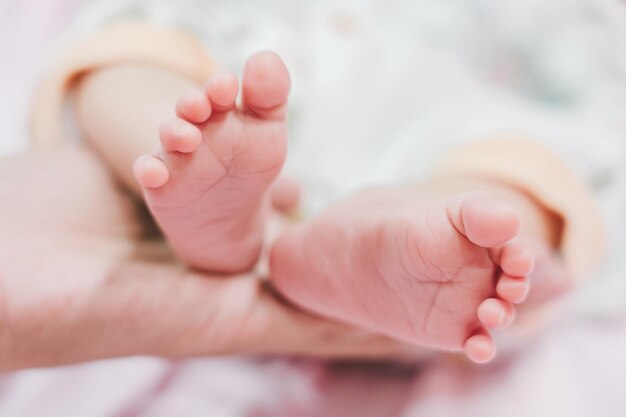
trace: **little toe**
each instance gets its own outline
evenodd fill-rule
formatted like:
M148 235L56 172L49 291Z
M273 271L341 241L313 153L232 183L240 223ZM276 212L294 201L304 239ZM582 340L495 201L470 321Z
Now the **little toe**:
M501 245L515 237L519 233L520 225L520 213L509 205L483 192L466 193L459 199L449 206L449 217L457 229L476 245L488 248Z
M526 247L526 246L519 242L510 242L502 248L500 259L500 268L507 274L513 276L521 277L530 275L534 267L534 258L530 251Z
M143 155L136 160L133 167L133 171L136 178L140 185L145 188L159 188L166 184L169 179L169 170L163 161L151 155Z
M511 303L516 304L523 302L527 297L529 290L529 279L526 277L513 277L506 274L502 274L496 286L496 292L500 298Z
M193 91L186 94L179 99L176 105L176 112L179 117L193 123L203 123L210 117L211 111L211 105L207 95L200 91Z
M464 351L468 358L474 362L479 363L484 363L488 362L495 357L496 351L495 345L491 337L485 334L476 334L467 339L464 345Z
M262 51L252 55L247 61L244 72L242 86L242 95L244 108L260 117L272 119L283 119L286 115L286 105L291 83L289 73L285 65L281 59L276 53L269 51Z
M486 328L499 328L506 327L512 323L514 316L514 308L511 303L495 298L491 298L482 302L478 307L477 314L480 321Z
M186 121L179 118L174 118L161 125L159 132L163 149L168 152L176 152L187 153L194 152L198 147L202 140L202 133L196 126Z
M222 112L230 110L234 108L236 104L236 99L239 88L238 79L233 73L222 73L214 76L210 79L205 88L205 92L210 100L213 110Z

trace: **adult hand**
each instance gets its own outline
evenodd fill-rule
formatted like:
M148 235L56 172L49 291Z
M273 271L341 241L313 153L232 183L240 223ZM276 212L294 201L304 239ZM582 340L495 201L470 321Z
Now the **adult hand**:
M47 154L5 158L0 164L0 365L3 370L65 364L100 358L144 354L176 357L233 353L301 354L332 357L375 357L401 355L413 349L383 337L307 314L283 302L253 273L229 276L190 271L178 264L145 220L147 214L118 188L108 172L90 152L81 148L71 148Z

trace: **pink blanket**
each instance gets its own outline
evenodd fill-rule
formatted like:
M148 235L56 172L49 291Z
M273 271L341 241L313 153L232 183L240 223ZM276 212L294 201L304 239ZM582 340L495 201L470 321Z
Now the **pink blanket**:
M1 380L0 415L10 417L131 417L209 416L342 417L495 416L520 417L524 416L623 417L626 413L624 390L626 383L626 325L622 323L571 322L561 324L547 335L528 346L521 352L487 366L476 366L450 359L409 367L386 364L330 364L282 359L215 358L190 360L176 363L154 358L141 357L104 361L64 368L26 371L6 376Z

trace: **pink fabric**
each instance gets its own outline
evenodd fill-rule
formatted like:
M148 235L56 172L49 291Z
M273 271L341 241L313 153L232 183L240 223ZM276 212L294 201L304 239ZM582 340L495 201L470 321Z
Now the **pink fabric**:
M580 321L560 324L548 337L528 347L515 357L500 361L488 367L467 369L444 364L432 368L415 381L411 403L400 417L427 416L431 417L448 416L468 417L473 416L504 416L511 417L534 416L566 416L570 417L597 416L616 417L626 415L626 400L623 395L626 382L626 319L613 322Z
M620 417L626 415L626 402L623 397L623 388L626 384L626 319L615 322L581 322L561 323L542 339L526 347L518 354L500 359L490 366L471 366L464 362L444 359L415 368L386 364L360 364L326 365L314 362L279 359L256 360L241 358L199 359L173 363L161 359L141 357L103 361L65 368L19 372L1 379L0 415L10 417L97 417L243 416L248 417L342 417L495 416L553 416L584 417L595 415Z
M2 96L0 103L0 124L3 128L3 136L0 140L0 154L7 152L14 152L24 149L28 143L29 117L32 99L32 94L40 75L44 70L50 59L49 55L64 29L76 11L80 0L22 0L18 1L0 0L0 53L3 63L0 85Z

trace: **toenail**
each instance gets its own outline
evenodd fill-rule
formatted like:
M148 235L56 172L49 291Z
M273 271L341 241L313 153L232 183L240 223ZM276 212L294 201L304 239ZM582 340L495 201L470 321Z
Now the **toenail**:
M497 314L497 322L498 324L502 324L504 322L506 314L503 310L499 309L498 313Z

